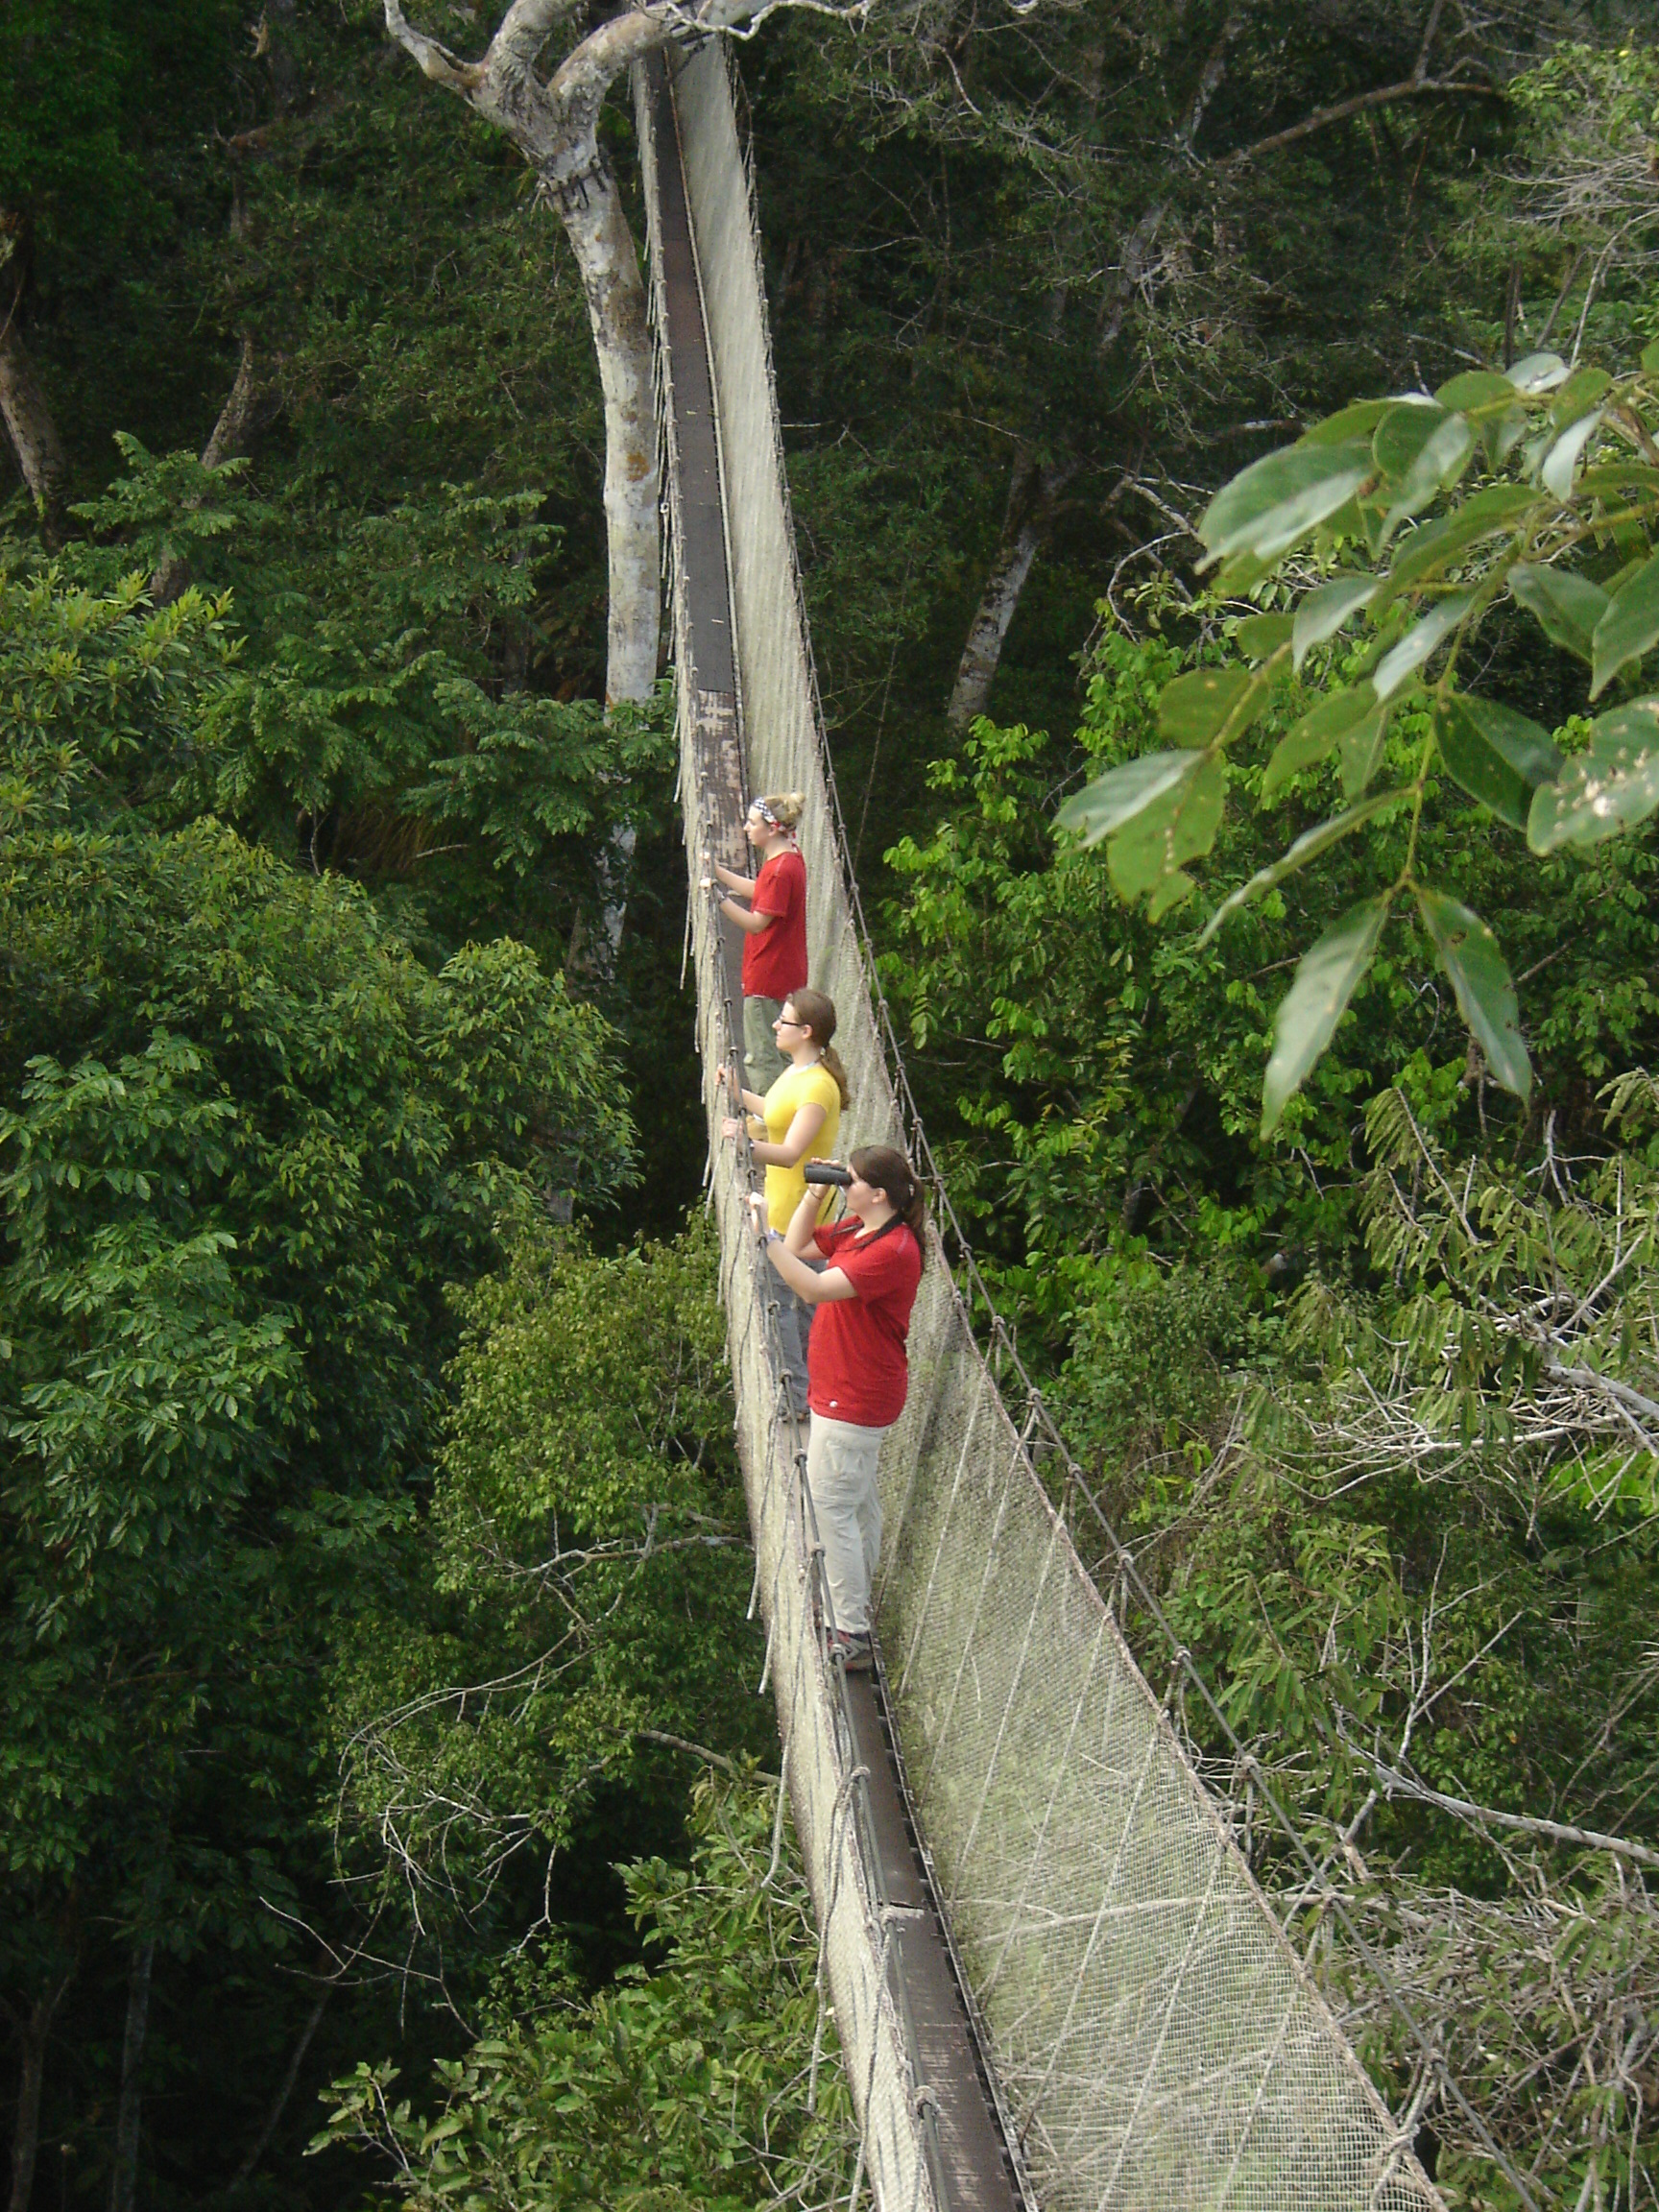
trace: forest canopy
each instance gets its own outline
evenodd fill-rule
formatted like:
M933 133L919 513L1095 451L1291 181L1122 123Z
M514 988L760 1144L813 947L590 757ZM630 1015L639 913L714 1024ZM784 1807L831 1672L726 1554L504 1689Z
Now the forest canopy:
M684 28L665 11L563 19L538 53L531 124L501 104L504 6L16 0L0 16L0 2014L10 2037L11 2206L317 2206L364 2190L507 2202L499 2129L515 2133L537 2204L829 2202L850 2186L849 2130L798 1869L771 1841L777 1791L709 1239L693 1217L704 1156L688 1000L629 59ZM1659 57L1647 9L1608 0L1155 0L1127 15L1098 0L880 0L739 25L787 465L830 737L887 997L955 1209L1069 1445L1237 1734L1390 1962L1503 2150L1545 2196L1586 2208L1653 2202L1659 1820L1659 1267L1655 1267L1659 750ZM1517 2203L1449 2107L1417 2101L1417 2144L1454 2203ZM1372 1989L1333 1957L1329 1984L1387 2096L1408 2102L1412 2068ZM1195 1712L1183 1720L1215 1788L1247 1802L1249 1780ZM651 2175L629 2171L644 2108L663 2119Z

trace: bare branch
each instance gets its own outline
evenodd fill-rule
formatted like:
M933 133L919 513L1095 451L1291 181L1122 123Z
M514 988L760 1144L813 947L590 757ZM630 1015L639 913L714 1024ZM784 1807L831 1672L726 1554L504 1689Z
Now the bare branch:
M440 43L416 30L406 19L398 0L383 0L385 20L389 34L400 47L414 58L427 78L464 95L479 90L485 81L486 65L466 63Z
M1428 1804L1474 1823L1489 1825L1609 1853L1659 1869L1659 1851L1616 1836L1537 1816L1504 1813L1438 1791L1379 1759L1343 1734L1348 1747L1373 1769L1387 1793Z
M1461 96L1503 101L1508 96L1499 87L1478 81L1459 78L1432 79L1414 76L1316 110L1296 124L1265 137L1211 164L1216 171L1225 172L1298 141L1334 124L1374 108L1421 98Z

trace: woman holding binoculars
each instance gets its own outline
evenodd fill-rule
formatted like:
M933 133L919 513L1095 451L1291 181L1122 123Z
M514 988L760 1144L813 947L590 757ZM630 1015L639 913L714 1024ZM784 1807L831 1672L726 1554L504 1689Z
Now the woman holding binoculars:
M822 1227L820 1193L807 1185L783 1234L755 1199L757 1230L783 1285L816 1314L807 1344L810 1421L807 1466L834 1623L832 1647L850 1672L870 1670L870 1597L882 1533L878 1464L881 1440L903 1407L907 1391L906 1332L922 1270L926 1211L923 1193L907 1159L892 1146L864 1146L851 1154L851 1174L818 1167L815 1173L845 1182L846 1216L831 1227Z
M749 1089L739 1090L741 1105L762 1125L764 1136L753 1136L751 1157L765 1169L765 1217L781 1234L788 1229L806 1189L803 1164L834 1151L841 1111L851 1101L845 1071L831 1045L837 1019L834 1004L825 994L800 988L785 998L772 1027L784 1069L763 1096ZM781 1361L797 1416L807 1410L806 1346L813 1317L811 1306L781 1286L777 1331ZM746 1124L735 1116L722 1120L723 1136L735 1140ZM829 1209L831 1193L826 1190L815 1193L820 1214ZM726 1082L733 1072L723 1066L716 1070L717 1081Z

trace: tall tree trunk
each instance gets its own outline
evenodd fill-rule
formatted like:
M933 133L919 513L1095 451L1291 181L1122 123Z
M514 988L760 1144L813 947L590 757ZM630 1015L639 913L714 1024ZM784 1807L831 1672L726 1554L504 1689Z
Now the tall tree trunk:
M560 215L582 279L600 378L607 436L603 501L607 526L609 599L606 704L649 699L658 672L661 600L660 476L652 361L646 295L637 250L616 183L594 139L587 138L541 164L541 188Z
M1051 532L1060 496L1077 470L1073 459L1040 465L1028 445L1017 447L1001 531L963 651L947 712L948 727L958 732L986 711L1007 634L1038 552Z
M140 2072L146 2035L156 1940L154 1936L146 1936L135 1945L132 1956L108 2212L132 2212L138 2161L140 2110Z
M22 474L40 519L42 537L49 551L57 552L64 541L64 506L68 476L66 460L36 367L24 344L17 321L20 300L14 297L0 327L0 410Z
M12 2162L10 2212L29 2212L38 2150L40 2111L47 2044L53 2019L72 1977L72 1970L64 1972L37 2000L26 2014L12 2014L22 2052L16 2102Z

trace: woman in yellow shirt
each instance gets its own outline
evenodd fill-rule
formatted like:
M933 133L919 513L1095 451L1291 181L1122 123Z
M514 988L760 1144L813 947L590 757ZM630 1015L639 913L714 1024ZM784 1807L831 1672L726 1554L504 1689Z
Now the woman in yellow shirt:
M783 1232L788 1229L806 1188L803 1167L807 1159L833 1157L842 1109L852 1102L845 1070L830 1043L838 1021L833 1003L826 995L805 988L789 996L774 1024L778 1046L787 1065L763 1097L747 1090L740 1092L741 1103L763 1127L764 1136L752 1132L751 1157L766 1170L765 1196L768 1223ZM779 1356L797 1411L805 1413L806 1383L805 1351L814 1308L780 1284ZM721 1125L727 1140L736 1139L746 1124L739 1118L727 1117ZM826 1188L823 1208L827 1211L834 1193Z

